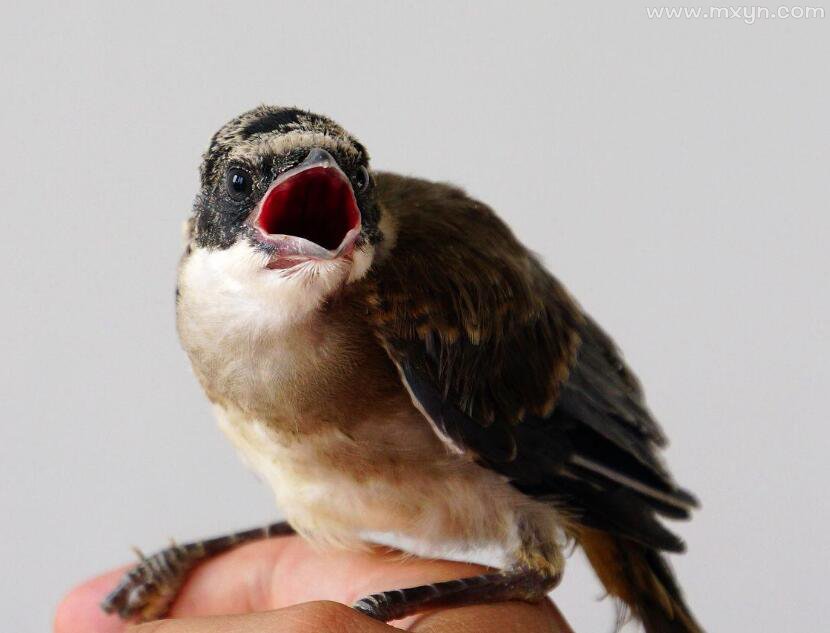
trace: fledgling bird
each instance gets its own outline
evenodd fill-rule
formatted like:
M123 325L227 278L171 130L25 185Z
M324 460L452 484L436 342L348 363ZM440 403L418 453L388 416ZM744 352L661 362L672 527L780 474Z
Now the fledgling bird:
M675 483L657 453L666 439L645 404L641 389L611 340L488 207L454 186L370 170L367 150L350 134L326 117L298 109L261 106L233 119L214 134L201 166L201 189L187 225L187 245L178 273L177 320L181 342L225 432L254 469L271 485L288 522L171 548L144 559L128 573L101 606L126 618L150 619L164 614L188 572L203 559L243 542L292 532L333 545L359 548L364 531L395 533L430 544L502 547L508 561L502 572L371 595L355 603L355 609L385 622L428 608L507 600L541 600L560 580L564 567L563 546L572 539L582 547L603 585L651 633L700 632L662 552L682 552L685 546L657 517L687 518L697 501Z

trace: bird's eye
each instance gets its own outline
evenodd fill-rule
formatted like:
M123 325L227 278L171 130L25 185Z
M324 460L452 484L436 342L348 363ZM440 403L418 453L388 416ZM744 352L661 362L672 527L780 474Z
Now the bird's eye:
M370 181L370 177L367 168L361 165L356 173L354 177L355 189L357 192L361 193L365 192L368 188Z
M253 187L253 180L251 174L244 169L237 167L232 167L228 169L226 176L226 187L229 195L233 200L242 201L250 195Z

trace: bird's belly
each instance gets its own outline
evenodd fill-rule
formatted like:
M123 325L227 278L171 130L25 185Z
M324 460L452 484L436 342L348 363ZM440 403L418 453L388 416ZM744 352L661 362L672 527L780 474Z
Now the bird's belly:
M246 461L269 483L286 518L298 532L313 540L346 547L359 547L361 533L369 531L396 533L432 546L513 546L517 515L526 509L529 502L500 476L479 466L466 457L448 453L423 419L401 420L398 425L375 421L355 426L355 433L348 435L333 429L319 434L291 437L263 422L244 417L237 411L216 407L220 424ZM360 432L371 428L371 440Z

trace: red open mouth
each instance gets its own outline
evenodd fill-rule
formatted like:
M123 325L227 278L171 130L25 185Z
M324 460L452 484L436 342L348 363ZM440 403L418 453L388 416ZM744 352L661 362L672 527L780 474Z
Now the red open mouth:
M318 245L327 251L335 251L343 245L349 233L360 226L361 216L349 181L338 168L323 166L312 166L301 170L289 176L271 188L263 199L255 223L267 236L293 236Z

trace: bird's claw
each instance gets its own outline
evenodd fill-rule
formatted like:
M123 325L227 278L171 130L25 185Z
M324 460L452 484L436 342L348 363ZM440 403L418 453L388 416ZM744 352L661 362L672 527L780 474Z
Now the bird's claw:
M124 574L116 587L101 603L101 608L108 613L117 613L123 620L147 621L161 618L167 614L189 572L202 557L174 543L169 547L149 556L145 556L139 549L133 548L139 559L139 563Z

